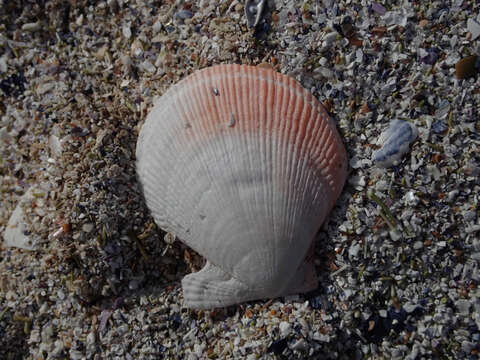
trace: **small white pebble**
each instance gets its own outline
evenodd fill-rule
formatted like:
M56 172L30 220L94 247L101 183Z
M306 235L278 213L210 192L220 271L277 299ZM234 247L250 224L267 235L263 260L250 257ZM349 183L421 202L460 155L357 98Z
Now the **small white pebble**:
M441 176L441 173L439 169L434 164L430 164L426 166L427 173L431 175L434 179L436 181L440 180Z
M298 351L305 350L307 347L307 343L302 339L300 339L294 343L291 347L292 350L296 350Z
M447 196L448 199L451 203L454 200L459 193L459 190L455 190L457 189L450 191Z
M349 184L353 185L354 187L357 191L361 191L366 185L366 181L365 176L350 176L348 180Z
M122 55L120 59L122 63L122 65L126 67L130 67L132 64L132 60L130 56L126 55Z
M402 234L399 230L395 229L389 231L390 239L391 237L392 241L398 241L402 239Z
M421 241L417 241L413 244L413 248L416 250L421 250L419 249L423 248L423 242Z
M349 249L349 256L352 257L358 257L358 255L361 249L361 245L358 243L352 244Z
M416 309L420 306L419 305L411 303L407 303L403 305L404 310L408 313L412 313Z
M82 26L83 24L84 18L83 14L80 14L75 21L76 25L78 26Z
M354 169L360 168L362 165L362 163L359 158L356 155L352 157L349 162L350 167L352 167Z
M48 82L40 84L37 88L36 91L38 95L42 95L47 93L54 89L55 89L55 82L51 81L53 82Z
M463 341L461 346L463 351L467 354L470 354L472 351L476 346L477 345L473 343L468 341Z
M70 355L70 359L75 360L79 360L83 358L83 353L78 350L72 349L71 348L69 355Z
M10 290L6 293L5 298L9 301L11 301L17 298L17 294L11 290Z
M330 340L330 336L327 334L322 334L319 332L315 332L312 338L317 341L322 342L327 342L327 344Z
M477 216L476 211L472 211L471 210L467 211L463 211L462 214L463 217L466 222L470 222L475 220Z
M62 154L62 145L58 137L54 135L50 135L49 139L48 140L49 149L50 149L52 155L59 156Z
M82 230L87 233L91 232L94 228L94 224L90 223L87 223L82 226Z
M127 24L123 26L122 31L123 35L126 39L130 39L132 35L131 28L130 29L130 24Z
M107 3L109 7L112 12L116 12L118 8L118 5L117 0L107 0Z
M161 29L162 25L163 24L159 21L157 21L152 25L152 29L154 33L159 33Z
M1 56L0 59L0 73L3 73L7 72L8 68L7 61L7 57L5 56Z
M143 53L144 49L143 48L142 42L138 39L135 39L132 44L131 47L131 54L136 57L140 57Z
M31 23L27 23L22 26L22 30L24 31L33 32L37 31L41 28L41 24L40 21L36 21L38 22Z
M466 233L471 234L469 233L474 233L478 231L480 231L480 224L475 224L477 225L473 225L469 227L468 227L465 229Z
M419 200L420 199L416 196L414 191L410 191L406 193L404 198L405 202L408 206L414 206L418 204Z
M95 334L94 332L90 332L87 336L86 340L87 346L90 345L95 344L96 338L95 339Z
M288 335L291 329L291 325L289 322L283 321L279 324L280 336L283 337L284 337Z
M150 73L153 74L156 72L156 67L148 60L146 60L140 64L140 68L145 71Z
M29 233L27 226L27 216L24 211L22 204L28 205L33 197L33 188L30 188L21 198L10 218L3 234L3 246L20 248L28 250L32 250L36 247L36 242Z
M65 347L62 340L59 339L54 342L54 348L51 353L51 357L56 358L62 357L61 356L64 351Z
M31 344L32 343L36 343L40 342L41 338L40 337L40 333L38 329L35 329L31 331L29 341L27 341Z
M463 299L459 299L461 300L457 300L455 304L457 308L462 315L468 315L471 304L469 300Z
M336 42L337 36L338 38L338 33L334 31L335 32L331 32L326 35L325 34L324 41L325 45L331 45L335 40Z

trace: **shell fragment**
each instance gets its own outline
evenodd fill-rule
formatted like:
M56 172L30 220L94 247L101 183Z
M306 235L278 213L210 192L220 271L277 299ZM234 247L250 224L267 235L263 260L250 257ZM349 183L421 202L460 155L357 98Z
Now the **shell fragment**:
M245 9L245 13L247 20L247 26L250 28L256 27L260 21L263 10L265 6L266 0L247 0L246 2Z
M418 134L417 128L412 124L406 121L398 120L393 120L388 127L380 136L377 141L377 145L381 145L381 148L373 153L372 160L378 167L389 167L393 165L398 165L402 157L409 149L410 144L415 140Z
M34 250L36 246L36 242L28 232L26 224L26 215L24 212L23 207L33 200L32 188L30 188L21 198L10 218L3 235L4 241L3 246L20 248L28 250Z

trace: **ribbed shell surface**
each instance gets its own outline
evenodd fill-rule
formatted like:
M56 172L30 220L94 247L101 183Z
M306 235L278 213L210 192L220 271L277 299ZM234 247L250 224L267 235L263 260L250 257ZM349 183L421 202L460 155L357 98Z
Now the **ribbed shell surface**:
M175 234L180 239L226 273L250 286L264 289L267 296L279 295L303 260L313 238L342 190L347 173L347 159L344 147L333 123L319 102L295 80L269 69L242 65L218 65L195 72L168 90L155 104L140 132L137 147L137 171L144 190L146 202L155 220L160 227Z

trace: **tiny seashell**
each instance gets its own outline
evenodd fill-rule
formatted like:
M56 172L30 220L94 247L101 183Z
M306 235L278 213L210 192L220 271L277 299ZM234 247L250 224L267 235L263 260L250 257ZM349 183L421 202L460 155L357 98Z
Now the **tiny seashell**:
M341 192L346 178L348 161L345 149L334 124L320 103L294 79L266 68L241 65L220 65L197 71L169 89L155 104L140 132L136 151L138 176L143 188L146 202L157 225L164 230L175 234L177 238L206 258L207 263L201 271L187 275L182 281L185 306L193 308L207 308L220 307L251 300L274 297L312 290L317 287L316 273L311 257L307 253L316 234ZM212 89L217 89L219 96L212 95ZM187 130L184 123L191 124Z
M398 120L393 120L388 127L380 136L377 141L377 145L381 145L381 148L373 153L372 160L378 167L389 167L393 165L398 165L402 157L409 149L410 144L415 140L418 134L417 128L412 124L406 121Z

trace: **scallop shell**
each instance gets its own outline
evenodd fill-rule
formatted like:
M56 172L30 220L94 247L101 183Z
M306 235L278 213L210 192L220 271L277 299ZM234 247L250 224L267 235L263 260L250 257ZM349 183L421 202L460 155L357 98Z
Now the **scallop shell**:
M158 226L177 237L207 259L207 263L201 271L186 276L182 281L185 305L192 308L213 308L256 299L271 298L292 293L308 291L317 287L316 276L313 265L306 256L313 239L342 190L347 172L346 151L333 123L320 103L294 79L265 68L241 65L218 65L198 71L170 88L156 103L141 130L137 145L137 172L144 191L146 202Z

